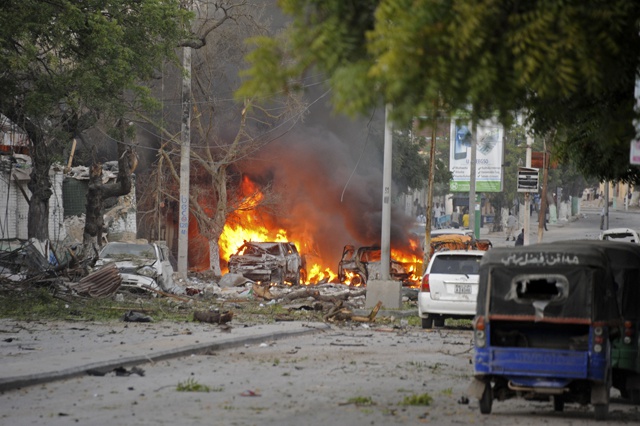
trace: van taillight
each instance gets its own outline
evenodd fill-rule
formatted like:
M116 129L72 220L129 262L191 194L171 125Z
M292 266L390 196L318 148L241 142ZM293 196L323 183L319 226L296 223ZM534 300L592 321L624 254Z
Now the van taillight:
M475 330L479 330L484 331L485 329L485 320L484 316L476 316L473 321L473 327Z
M633 322L629 321L625 321L624 326L624 336L623 341L625 344L629 344L632 342L634 334L634 326Z
M421 290L421 291L426 292L430 292L429 279L429 274L425 274L422 279Z

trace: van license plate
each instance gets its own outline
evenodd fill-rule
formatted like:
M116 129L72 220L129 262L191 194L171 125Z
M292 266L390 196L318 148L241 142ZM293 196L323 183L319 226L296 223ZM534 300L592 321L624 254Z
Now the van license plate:
M471 285L467 284L459 284L455 285L455 294L471 294Z

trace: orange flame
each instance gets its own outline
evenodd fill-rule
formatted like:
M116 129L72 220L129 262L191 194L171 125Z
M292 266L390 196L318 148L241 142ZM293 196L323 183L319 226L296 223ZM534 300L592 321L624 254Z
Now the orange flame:
M241 190L245 197L240 206L228 219L219 240L220 256L225 261L240 248L245 241L274 242L293 242L302 256L310 253L304 253L308 248L314 246L311 238L304 238L291 235L284 229L269 229L257 219L260 200L261 202L265 195L259 190L258 186L245 175L242 182ZM307 279L305 284L312 284L332 282L337 282L337 274L334 270L338 265L333 268L322 264L322 258L320 262L307 265ZM416 272L421 270L422 260L415 255L392 249L391 257L395 260L404 264L413 274L410 279L414 286L418 286L420 278ZM355 286L363 286L361 278L356 274L348 272L344 284ZM411 249L415 252L419 242L411 240ZM380 261L379 252L376 259L368 259L368 261Z

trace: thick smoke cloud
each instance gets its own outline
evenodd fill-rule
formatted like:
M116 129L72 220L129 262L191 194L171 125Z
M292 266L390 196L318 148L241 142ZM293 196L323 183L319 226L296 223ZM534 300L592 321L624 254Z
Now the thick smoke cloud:
M263 181L270 178L274 189L282 196L284 214L274 219L279 227L286 229L290 238L311 238L315 247L307 248L317 251L324 261L335 267L339 261L344 244L363 245L380 245L381 230L382 176L383 161L380 155L382 141L379 136L367 136L367 120L354 121L344 118L330 116L326 111L316 109L311 112L308 122L297 126L294 130L268 145L261 151L259 160L246 163L243 168L252 180ZM392 213L392 249L409 249L408 231L414 221L395 209ZM374 117L382 127L382 117Z

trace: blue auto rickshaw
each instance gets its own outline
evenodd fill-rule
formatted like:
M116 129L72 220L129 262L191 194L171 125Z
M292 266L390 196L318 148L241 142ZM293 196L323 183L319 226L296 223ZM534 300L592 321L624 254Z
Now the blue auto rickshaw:
M469 389L471 395L478 398L481 413L490 414L494 400L501 401L516 397L533 400L553 400L554 411L562 411L566 403L593 404L597 420L607 419L612 375L611 359L612 341L619 333L621 322L617 301L614 274L604 248L593 245L569 242L502 248L495 248L486 253L481 262L476 316L474 320L474 379Z

